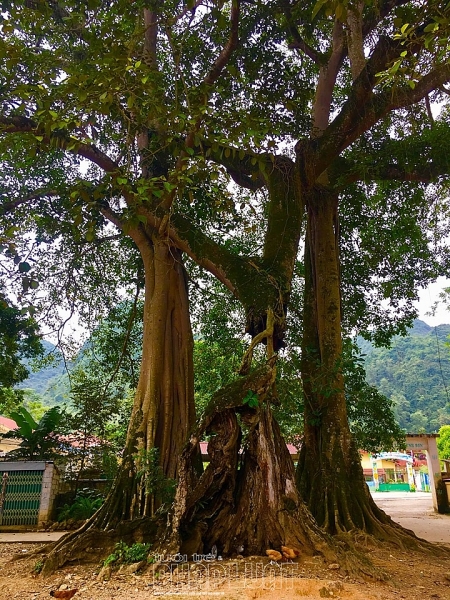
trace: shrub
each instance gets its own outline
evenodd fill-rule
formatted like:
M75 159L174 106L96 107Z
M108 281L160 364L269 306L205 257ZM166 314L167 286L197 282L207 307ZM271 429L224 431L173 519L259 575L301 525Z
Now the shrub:
M148 551L149 553L150 544L136 543L129 547L125 542L121 541L115 545L114 552L111 554L104 560L103 565L107 566L113 563L120 564L132 564L147 559Z
M85 520L91 517L103 503L103 498L96 492L92 490L81 490L76 496L73 503L71 505L65 504L60 510L58 517L59 522L65 521L70 519L79 520Z

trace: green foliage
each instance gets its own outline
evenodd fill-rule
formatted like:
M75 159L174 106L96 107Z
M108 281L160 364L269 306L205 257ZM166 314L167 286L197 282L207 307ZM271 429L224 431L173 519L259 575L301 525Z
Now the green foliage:
M107 557L103 562L103 566L107 566L113 564L130 564L143 561L147 559L150 546L150 544L139 543L135 543L131 546L128 546L125 542L121 541L115 544L114 552Z
M142 448L134 458L138 469L137 474L138 479L142 482L147 495L152 496L164 505L172 502L174 498L176 489L176 481L165 477L159 461L159 448L152 448L148 450Z
M405 437L404 432L399 425L394 414L394 403L380 392L377 388L367 383L363 359L360 355L356 346L349 340L345 340L343 369L345 378L345 390L348 416L351 430L359 447L372 453L391 450L405 447Z
M233 342L225 346L219 342L211 341L208 337L208 340L201 339L194 342L194 382L195 402L197 414L201 414L214 393L235 379L243 351L243 345L237 338Z
M42 559L38 559L34 565L33 568L33 573L37 574L36 575L40 574L44 565L44 560Z
M0 387L0 414L9 417L12 411L17 410L17 407L23 403L24 395L22 390L18 390L4 387Z
M364 359L368 383L378 388L382 394L391 400L394 412L401 428L410 433L419 432L436 432L444 424L450 422L450 411L448 407L450 388L450 357L445 345L450 331L450 326L443 325L433 328L420 321L415 321L414 326L407 337L395 337L390 348L372 348Z
M60 509L57 521L62 522L71 519L78 521L81 520L85 520L91 517L101 506L104 498L94 491L87 489L78 491L78 492L72 504L66 504Z
M11 389L11 388L27 378L28 372L21 360L26 357L30 358L42 354L43 350L38 333L38 327L34 319L8 301L5 295L0 290L0 413L4 414L10 411L15 402L20 402L20 393Z
M16 422L18 426L16 429L10 431L3 435L4 438L12 438L21 440L19 447L8 454L13 458L18 458L30 460L42 460L55 458L60 447L60 443L58 435L59 427L62 417L62 412L56 407L49 409L37 423L30 413L22 406L16 410L11 412L11 416Z
M243 400L243 404L247 405L251 408L257 408L259 404L258 395L252 390L248 390Z
M36 359L31 360L23 359L24 364L29 371L28 377L18 386L21 389L29 389L39 396L40 401L46 406L52 406L56 404L61 404L68 399L68 394L70 387L70 383L67 371L74 367L72 362L64 362L64 357L60 350L53 344L43 339L42 344L44 351L43 355Z
M74 370L71 375L71 389L70 393L71 403L65 413L64 427L67 433L76 432L77 447L67 444L64 460L66 464L66 477L70 477L76 485L81 472L87 467L99 470L108 480L112 480L117 472L118 464L118 454L123 450L124 440L124 430L123 423L128 422L130 411L130 403L123 400L124 388L108 382L105 378L105 374L94 370L86 371L85 368L90 366L90 362L81 362Z
M5 190L1 190L2 219L0 236L9 240L7 259L16 266L15 291L33 296L38 282L44 284L48 302L39 307L50 323L61 323L58 313L80 311L82 321L90 326L116 304L115 289L142 288L142 274L128 233L160 237L167 216L176 234L166 238L191 251L202 264L211 264L239 297L245 292L250 310L266 287L290 292L290 281L280 281L281 262L265 260L263 230L277 230L277 208L264 196L241 195L237 203L228 188L228 172L253 190L278 168L272 152L281 140L283 147L296 147L296 176L307 192L325 180L331 189L343 190L338 233L341 241L344 316L347 332L359 327L386 341L411 318L416 285L428 281L446 266L439 252L429 251L436 239L445 239L448 229L432 211L437 204L447 206L443 196L430 203L412 150L420 139L427 165L436 165L427 131L448 131L447 116L431 128L427 112L401 86L407 75L412 83L426 75L436 83L433 100L444 98L439 86L447 82L432 70L448 61L445 33L448 6L438 12L434 3L408 4L387 3L382 12L375 2L364 3L361 48L373 51L367 73L356 79L349 73L351 29L344 26L348 43L338 41L339 30L353 6L347 0L241 3L238 50L226 59L226 69L215 76L226 48L230 47L229 3L205 3L200 10L185 11L183 2L151 2L157 15L156 50L154 58L142 40L153 37L141 18L144 4L118 0L112 7L95 0L82 6L75 0L59 3L31 2L24 11L22 2L11 0L0 15L2 63L0 73L4 86L0 143ZM103 377L86 370L71 392L81 426L106 432L104 405L117 410L109 389L122 360ZM380 419L375 407L381 398L373 388L365 387L350 366L347 393L351 418L361 437L372 421L388 422L389 410ZM203 401L234 374L218 335L210 352L218 358L215 377L198 377L196 391ZM137 456L146 490L159 494L158 456ZM314 105L318 75L328 72L330 105ZM287 367L279 371L301 379L294 343L285 356ZM120 345L113 326L106 334L103 352L107 363ZM392 57L370 72L384 38L390 36ZM289 396L294 402L296 417L300 412L299 394L280 384L281 416ZM226 338L231 316L243 321L236 302L231 312L216 310ZM313 120L320 112L328 122L327 109L333 117L320 137ZM295 221L305 202L297 197L284 215ZM373 75L384 69L389 73L386 92ZM425 412L418 406L410 420L421 429ZM320 388L331 399L336 390L321 381ZM399 181L380 181L393 178L383 165L400 172ZM92 160L89 169L79 168L79 156ZM294 259L299 245L293 236L289 250ZM438 174L448 173L448 165L438 161ZM291 40L302 56L287 50ZM119 227L113 236L106 218ZM340 72L328 68L329 55ZM426 172L425 180L436 180L436 173ZM398 117L388 116L398 102ZM408 51L411 36L418 49ZM221 164L211 169L210 157Z
M437 445L439 453L439 458L450 460L450 425L445 425L440 428L439 432L439 436L437 439Z

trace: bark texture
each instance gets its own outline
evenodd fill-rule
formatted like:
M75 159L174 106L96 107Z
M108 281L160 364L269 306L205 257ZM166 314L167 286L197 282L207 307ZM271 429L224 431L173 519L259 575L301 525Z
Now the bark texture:
M178 460L195 420L195 412L193 390L193 340L190 323L186 277L180 252L155 236L140 242L139 246L145 267L145 287L143 353L140 376L120 469L112 488L102 507L81 529L63 538L50 553L44 567L44 574L49 573L80 553L99 537L99 532L109 532L118 527L123 539L131 538L139 541L152 539L156 529L149 518L161 502L159 491L151 487L151 475L147 458L153 447L158 449L160 472L168 479L174 479L178 477L177 466ZM104 538L104 543L108 543L108 536L113 540L116 536L110 533ZM198 457L194 451L193 465L195 469Z
M308 197L307 208L307 230L305 256L304 334L302 352L302 376L305 401L304 422L304 438L297 468L297 483L299 491L319 525L332 536L359 529L380 539L417 547L419 540L412 534L395 523L376 506L365 483L359 453L353 441L348 421L341 364L342 347L339 260L337 197L332 190L316 187Z
M274 371L270 361L267 366L252 373L229 386L214 396L200 424L191 437L181 456L180 477L173 518L168 529L168 537L163 542L163 548L188 554L209 552L214 544L222 556L245 555L265 555L265 549L288 545L296 547L306 554L320 552L328 558L335 558L329 538L320 531L301 500L295 485L294 465L270 409L270 398L273 387ZM196 478L190 466L192 455L199 440L204 433L212 436L209 443L210 462L201 477ZM250 407L244 401L248 390L256 391L258 398L258 407Z

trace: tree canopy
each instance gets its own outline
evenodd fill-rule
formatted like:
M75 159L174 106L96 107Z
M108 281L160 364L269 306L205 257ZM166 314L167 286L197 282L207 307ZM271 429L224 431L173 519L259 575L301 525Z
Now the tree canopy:
M23 363L25 357L31 358L37 356L43 352L38 332L38 326L34 319L12 304L5 295L0 292L0 412L7 412L17 404L20 392L11 388L25 379L29 373Z

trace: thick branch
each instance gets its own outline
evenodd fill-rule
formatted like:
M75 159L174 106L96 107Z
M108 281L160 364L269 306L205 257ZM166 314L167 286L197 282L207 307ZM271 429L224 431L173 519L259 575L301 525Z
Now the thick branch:
M9 133L33 133L31 134L42 136L42 142L49 145L52 139L57 139L59 143L63 148L72 153L81 156L94 163L107 173L115 172L119 170L119 166L107 155L93 145L89 145L70 137L66 134L62 135L61 132L55 132L50 136L46 135L43 129L39 127L37 123L31 119L21 116L10 116L0 115L0 135L2 132Z
M313 137L320 137L328 125L334 88L339 70L345 55L345 48L342 24L336 19L333 29L332 50L329 60L321 67L319 77L313 111L313 124L312 133Z
M157 19L157 13L146 8L144 11L144 24L145 28L144 45L144 58L148 66L153 68L157 68L157 36L158 32Z
M375 75L396 56L399 50L392 41L386 39L387 45L379 43L365 69L354 83L352 93L339 114L329 126L322 137L311 144L314 158L310 163L309 181L313 182L340 154L344 149L348 147L362 134L393 110L405 107L416 103L432 91L450 80L450 65L443 64L430 73L424 76L413 90L408 86L375 94L372 92L375 82ZM298 151L302 150L302 146L298 144Z
M428 94L444 85L450 81L450 64L446 63L439 66L421 79L412 90L408 85L393 94L391 91L385 92L382 98L382 103L385 103L386 108L386 112L397 109L406 107L416 103L425 98Z
M229 38L226 44L216 60L213 66L205 79L205 84L209 86L213 85L217 80L228 63L234 50L236 49L239 42L238 33L240 10L240 0L232 0L231 14L230 16L231 26Z
M450 163L446 166L434 164L431 162L425 165L411 165L411 167L394 164L379 164L362 167L360 163L350 163L345 159L338 158L329 169L330 182L336 190L345 189L347 185L357 182L382 181L416 182L421 183L431 183L436 181L440 177L449 175L450 170Z
M364 68L366 60L364 53L363 19L364 1L359 0L353 7L349 6L348 10L347 23L348 28L347 33L347 42L348 52L353 80L356 80Z
M244 151L240 149L218 145L213 146L207 141L202 141L201 148L212 161L225 167L227 171L237 184L253 191L260 189L267 184L267 179L265 174L268 170L273 168L275 157L269 154L259 154L249 151Z
M285 287L290 288L290 283L298 250L299 241L301 232L304 209L300 183L297 179L298 175L294 162L286 156L274 157L273 163L266 175L269 194L269 201L267 209L267 228L264 241L263 262L268 271L274 275L279 283L283 282Z

